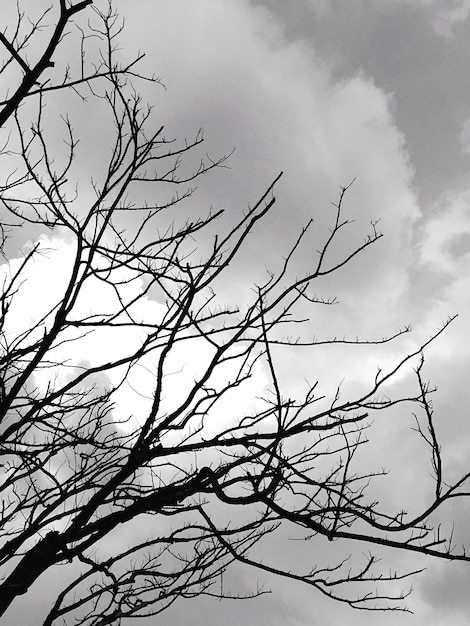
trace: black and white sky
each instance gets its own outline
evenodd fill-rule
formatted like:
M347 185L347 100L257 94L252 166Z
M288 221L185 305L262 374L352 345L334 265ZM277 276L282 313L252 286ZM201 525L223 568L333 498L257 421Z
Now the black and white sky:
M384 367L434 332L450 314L460 316L429 350L426 374L439 389L434 399L436 421L448 473L454 476L470 464L469 388L470 350L470 0L132 0L118 0L117 6L127 23L121 39L124 52L144 51L143 69L159 76L166 88L144 92L155 107L154 113L171 135L191 137L201 127L206 138L204 150L215 156L233 151L228 169L216 171L201 180L193 202L195 209L225 208L229 218L257 199L282 169L275 209L266 224L252 239L226 290L227 298L241 299L259 270L275 265L311 216L324 233L340 188L355 179L345 202L346 215L355 221L348 239L341 241L345 248L361 242L372 220L378 220L384 238L324 287L326 296L337 296L340 303L326 314L318 312L316 334L378 337L411 323L414 333L382 352L322 353L313 362L310 353L300 354L284 365L287 384L295 387L299 378L320 376L327 391L344 378L354 386L370 380L379 365ZM267 580L274 593L243 603L185 600L150 624L174 625L323 626L327 624L403 626L465 626L470 623L470 567L425 561L426 571L414 581L414 591L407 603L415 615L359 613L298 585ZM400 478L387 483L388 498L424 501L432 485L422 450L411 433L412 420L398 416L378 427L367 460L379 467L400 466ZM467 506L444 511L447 519L455 519L457 541L470 541ZM237 587L256 585L260 574L237 570L232 575ZM392 568L415 567L411 557L385 554ZM304 549L306 562L329 556ZM310 260L307 251L299 262L299 272Z

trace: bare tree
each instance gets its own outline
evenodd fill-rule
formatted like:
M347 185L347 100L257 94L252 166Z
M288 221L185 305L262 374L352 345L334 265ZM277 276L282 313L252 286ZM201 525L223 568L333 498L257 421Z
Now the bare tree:
M174 212L192 194L192 181L225 162L208 158L186 174L183 159L203 141L202 133L180 145L168 139L136 92L135 81L159 79L140 76L132 63L120 62L116 38L122 27L112 7L100 12L89 0L75 4L60 0L36 22L26 21L18 7L17 23L0 34L5 57L0 71L13 82L1 103L0 119L7 138L1 156L12 163L1 179L2 245L6 256L16 228L30 228L32 233L58 233L73 249L67 279L58 299L30 325L17 326L14 305L28 287L28 272L47 251L39 238L24 253L23 261L3 271L0 320L1 472L0 616L46 572L61 565L67 573L43 622L48 625L69 619L88 626L120 623L123 618L158 614L180 597L231 595L221 582L224 571L234 562L298 581L354 608L406 610L400 602L407 594L390 592L389 585L416 572L383 573L373 555L352 567L347 563L349 540L341 562L297 571L282 567L262 552L263 543L293 530L303 539L354 540L362 546L388 547L451 560L470 560L432 527L430 516L449 499L464 496L468 474L452 484L445 483L427 384L422 377L423 357L416 371L416 391L403 397L388 397L383 390L399 370L415 360L451 320L427 342L387 371L379 371L366 393L345 401L339 391L329 400L312 383L302 397L285 397L278 369L282 351L326 344L388 343L410 329L380 340L306 339L302 327L309 328L308 311L332 303L313 294L314 282L339 270L381 237L374 224L366 240L340 258L329 253L333 243L349 224L342 211L346 188L342 188L333 221L313 266L298 278L291 271L294 259L309 237L309 223L264 283L247 290L247 302L237 309L222 305L218 296L221 281L246 241L273 206L275 180L238 222L225 230L217 224L221 211L178 221ZM424 509L407 516L368 496L370 483L379 472L361 470L356 458L371 413L411 403L418 414L418 431L429 445L435 482L434 496ZM71 91L85 105L105 106L115 129L102 179L73 180L78 141L68 116L61 121L66 141L57 147L57 127L52 134L45 106L50 99ZM251 409L228 421L220 419L219 406L248 383L258 367L270 378ZM146 414L118 414L118 395L136 372L147 371ZM119 357L74 358L80 345L107 331L118 341L122 333L134 332L132 343L121 342ZM98 284L113 294L107 310L82 307L89 286ZM27 59L27 48L46 26L45 18L57 20L47 45L36 61ZM53 67L75 31L80 53L80 66ZM140 518L152 521L127 544L110 540L122 525L135 525ZM191 385L178 384L183 355L198 362ZM158 319L142 312L141 304L152 299L160 304ZM141 201L150 185L158 201Z

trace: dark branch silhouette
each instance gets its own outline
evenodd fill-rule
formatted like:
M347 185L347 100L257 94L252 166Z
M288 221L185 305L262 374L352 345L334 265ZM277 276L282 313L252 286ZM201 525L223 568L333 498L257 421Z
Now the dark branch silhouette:
M159 614L179 598L201 595L231 597L221 583L223 572L235 562L300 582L354 608L407 610L400 602L408 593L389 593L388 585L418 572L384 573L371 553L362 564L349 565L350 544L407 551L449 560L470 561L470 557L452 547L452 536L432 528L432 515L448 500L467 497L467 475L447 484L429 396L433 392L423 378L424 350L453 321L449 319L425 344L401 358L389 371L379 371L366 391L352 399L324 397L315 382L300 397L286 396L278 362L286 353L320 345L386 344L411 331L408 326L378 339L314 337L309 320L317 306L329 306L336 301L316 295L315 280L340 271L382 238L374 222L367 238L340 256L331 248L349 225L343 209L348 187L342 187L331 225L313 264L299 277L293 269L303 246L309 246L310 222L259 286L246 285L247 301L237 309L225 306L219 295L221 279L229 281L231 266L274 205L278 175L252 207L231 227L221 221L222 210L181 218L195 179L224 165L226 158L205 158L191 171L184 161L203 141L202 133L179 144L168 138L136 90L140 80L159 85L158 79L137 74L136 61L119 62L116 39L122 27L111 5L104 14L93 7L92 0L74 3L59 0L53 8L59 13L45 50L35 59L26 56L27 43L43 28L43 20L25 23L23 14L0 35L5 77L12 68L23 76L3 94L0 124L10 135L1 155L11 157L11 169L3 172L0 186L2 254L13 258L15 229L26 227L71 244L71 262L59 300L43 299L49 307L30 324L18 325L13 308L33 280L35 263L49 254L39 236L3 274L0 302L0 490L2 501L0 529L0 616L54 566L69 567L76 577L57 587L43 623L118 624L122 618ZM420 512L390 512L387 503L368 495L372 480L384 472L364 469L355 454L367 441L364 433L376 411L415 406L416 429L429 448L435 483L434 495ZM106 110L114 135L105 135L109 157L103 175L75 170L81 123L72 124L73 112L52 130L45 116L45 103L65 89L77 92L84 107L89 99ZM251 549L282 536L293 527L305 541L344 541L345 557L328 567L312 566L308 571L285 569ZM88 26L78 26L81 67L70 66L59 79L54 63L68 46L65 34L81 14ZM248 412L241 406L228 419L222 400L240 398L260 367L270 380ZM137 372L146 385L133 391L145 401L146 411L123 415L118 396ZM389 398L384 387L419 357L414 393ZM108 333L121 352L74 356L102 333ZM112 534L143 519L152 522L127 545L115 545ZM95 285L111 294L106 308L81 306ZM188 389L184 359L197 361ZM99 53L87 51L90 34L103 45ZM150 302L159 303L159 315L144 306ZM63 131L64 143L57 147L56 136ZM123 340L132 331L133 343ZM254 588L253 597L265 592Z

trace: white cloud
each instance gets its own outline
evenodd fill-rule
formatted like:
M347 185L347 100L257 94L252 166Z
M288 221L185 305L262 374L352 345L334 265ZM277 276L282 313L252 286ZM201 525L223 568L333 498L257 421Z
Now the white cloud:
M470 328L468 314L470 307L470 192L465 192L445 195L435 208L434 213L425 222L421 233L419 249L420 255L419 260L421 268L433 278L436 288L427 295L429 303L424 322L424 326L430 329L433 320L444 320L450 315L458 313L459 317L436 345L431 348L432 357L450 362L468 358L467 342L470 338Z
M426 220L423 229L420 254L422 263L432 267L434 271L441 272L447 274L455 279L470 274L470 191L465 193L444 196L434 214Z
M246 200L253 200L277 171L286 170L277 193L278 201L271 218L254 234L229 284L221 285L222 296L242 295L266 265L279 268L279 259L308 218L314 217L313 241L300 257L294 271L301 273L315 261L315 252L332 221L331 201L336 201L339 186L357 178L345 201L345 216L357 221L340 241L336 251L350 249L362 242L370 218L378 218L385 238L342 271L317 286L319 295L338 296L341 304L331 309L313 311L315 336L381 337L412 321L414 326L424 323L419 335L375 354L335 349L325 356L321 350L303 352L280 361L286 388L302 386L297 371L313 382L320 374L328 390L333 390L344 375L355 385L372 379L379 364L384 368L396 361L402 352L416 348L420 339L426 339L455 308L434 308L434 292L416 307L410 300L417 260L413 245L416 226L424 222L413 187L413 169L406 149L406 139L397 127L391 111L394 96L379 89L370 78L360 73L338 82L330 75L329 68L315 56L314 42L286 42L282 28L267 9L255 8L248 2L206 0L189 4L181 0L161 1L154 15L165 27L152 39L153 23L139 20L140 14L127 15L129 46L137 35L152 43L147 49L149 66L167 83L168 93L158 94L157 117L181 133L203 125L210 152L237 147L231 161L232 171L210 180L210 193L203 184L196 205L223 203L229 215L237 212ZM443 246L439 252L448 264L452 258ZM447 341L445 337L438 343L444 354ZM141 13L153 13L147 1ZM418 318L422 306L426 311L426 319ZM444 6L428 2L433 11ZM453 343L449 338L449 353Z
M50 328L57 305L61 302L73 266L75 246L67 241L42 237L39 241L39 249L22 271L17 281L19 288L12 300L4 330L7 340L11 342L28 329L34 329L28 338L29 344L41 337L45 328ZM76 367L97 367L132 354L137 350L147 336L146 329L139 327L117 327L113 328L97 328L89 333L70 328L60 336L58 344L50 353L57 362L65 362L66 366L49 367L36 372L35 383L44 391L52 380L61 385L77 373ZM151 408L157 377L157 366L161 348L138 359L129 370L124 366L107 370L98 383L105 385L117 385L124 381L113 395L115 417L122 427L131 430L142 423ZM164 369L164 400L160 411L167 412L178 407L213 356L213 348L204 339L193 339L176 344ZM255 366L250 379L236 391L231 391L215 406L203 434L214 433L230 423L240 414L253 408L266 383L266 378L261 366ZM114 287L92 276L85 282L75 306L69 315L69 319L85 319L89 316L110 315L119 310L121 306ZM154 324L165 315L165 306L142 295L128 311L133 318ZM143 293L144 281L125 268L114 272L113 279L120 284L119 291L122 301L132 301ZM218 367L207 384L219 389L234 378L237 365L235 360L232 365ZM0 267L0 284L8 285L14 273L20 269L23 259L18 257Z
M437 4L435 17L432 21L434 27L437 33L447 37L453 35L453 29L459 24L466 21L470 14L470 0L454 0L454 2L450 2L447 0L441 0L435 4Z
M360 74L338 83L315 55L314 42L286 42L282 29L269 11L253 7L246 1L219 2L208 0L192 3L163 0L153 15L162 27L153 38L154 22L140 20L142 14L153 14L147 1L140 12L127 15L129 47L137 36L150 43L147 52L147 66L165 81L169 91L157 94L156 117L179 134L204 126L208 153L218 153L236 148L227 173L216 173L208 183L202 182L197 197L197 209L205 205L226 206L229 220L248 202L253 202L281 169L286 172L277 189L277 204L272 214L256 232L238 262L243 282L258 279L265 266L278 267L280 257L295 239L300 229L311 216L315 221L311 243L298 261L295 271L302 272L315 261L315 251L331 225L332 213L331 202L336 201L339 187L357 178L345 202L345 216L358 222L347 231L336 249L349 249L363 241L371 219L380 219L379 228L387 235L376 247L328 282L329 295L339 294L351 312L352 325L358 333L378 321L384 326L390 321L383 313L385 307L390 314L407 289L411 261L410 244L414 224L421 215L413 189L413 170L407 153L405 138L396 125L390 110L393 96L380 90L370 78ZM371 310L368 314L364 308L365 297L372 292ZM383 311L380 316L372 311L377 306Z

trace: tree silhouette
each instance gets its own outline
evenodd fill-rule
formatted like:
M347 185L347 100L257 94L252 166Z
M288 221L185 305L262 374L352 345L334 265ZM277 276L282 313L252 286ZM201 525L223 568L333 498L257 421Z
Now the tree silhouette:
M341 189L332 223L313 265L296 277L291 268L300 248L308 243L310 223L261 285L246 285L246 301L236 308L224 305L218 294L244 244L273 208L279 175L236 223L227 227L220 210L183 219L178 210L191 195L193 180L225 164L226 157L203 160L191 171L184 160L203 140L202 133L179 144L168 138L136 90L139 81L159 82L138 73L139 56L128 63L121 62L117 39L123 27L111 5L101 12L88 0L74 4L60 0L34 23L18 9L17 19L0 34L4 57L0 72L6 85L0 115L3 133L1 194L3 255L13 259L15 235L28 228L35 243L23 248L23 258L3 265L0 328L0 441L1 471L0 616L45 573L61 565L68 574L60 578L44 626L69 620L86 625L116 624L129 617L158 614L180 597L231 596L222 583L222 575L234 562L298 581L354 608L406 610L399 601L408 594L390 592L389 585L416 572L383 573L372 554L361 563L347 564L351 542L345 542L345 557L330 566L297 571L281 567L262 547L294 529L306 541L355 540L360 546L387 547L450 560L470 560L464 552L454 552L450 540L433 529L431 517L450 498L465 497L467 474L451 484L445 483L429 395L431 390L423 377L423 351L449 324L387 371L379 371L366 392L346 401L338 390L331 399L323 397L315 382L299 397L285 396L279 365L285 351L330 344L386 344L409 331L409 327L380 340L304 338L311 310L333 303L314 294L314 282L338 271L382 237L375 224L363 243L340 256L330 250L350 222L343 216L346 187ZM383 471L363 471L356 460L371 413L410 403L416 408L419 432L429 446L435 482L434 498L416 514L389 513L387 504L368 495L371 481ZM98 107L113 124L113 136L105 133L109 157L101 173L74 168L79 152L76 131L67 115L53 124L46 104L69 93L84 107ZM39 301L30 302L32 323L21 318L36 266L55 259L54 236L68 245L63 284L51 282ZM403 367L417 359L415 392L390 398L383 389ZM246 411L240 397L258 371L268 379ZM140 398L136 411L123 412L120 401L137 381L133 398ZM81 52L79 65L54 66L75 44ZM149 521L124 542L111 539L123 527L137 528L138 520ZM110 354L92 350L104 335L117 349ZM31 45L48 27L52 31L43 52ZM106 305L90 302L90 294L102 291Z

